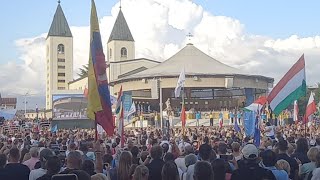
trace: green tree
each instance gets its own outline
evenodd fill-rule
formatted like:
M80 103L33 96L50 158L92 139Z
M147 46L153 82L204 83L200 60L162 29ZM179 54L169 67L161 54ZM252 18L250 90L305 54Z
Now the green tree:
M85 65L83 65L81 69L80 67L79 70L80 72L76 74L81 78L83 78L88 76L88 67L89 69L88 64Z

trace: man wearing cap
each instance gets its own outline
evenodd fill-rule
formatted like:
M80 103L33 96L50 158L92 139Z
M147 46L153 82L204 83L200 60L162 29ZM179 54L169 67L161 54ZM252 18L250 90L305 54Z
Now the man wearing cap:
M263 168L258 165L259 161L258 159L258 155L259 153L257 147L252 144L247 144L247 145L243 147L242 152L243 156L243 160L239 162L239 169L236 170L232 173L231 180L244 180L242 179L251 180L256 180L260 179L269 180L276 180L275 176L273 175L272 171Z

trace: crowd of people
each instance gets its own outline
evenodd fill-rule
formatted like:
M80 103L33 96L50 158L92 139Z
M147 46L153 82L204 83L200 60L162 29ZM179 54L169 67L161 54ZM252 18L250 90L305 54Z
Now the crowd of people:
M320 130L314 123L307 127L300 124L295 124L283 126L273 126L268 122L261 126L261 141L260 146L254 146L252 137L246 137L243 128L239 131L235 131L234 126L214 127L189 127L184 130L178 127L170 129L166 134L160 129L153 127L125 129L125 146L121 147L120 136L109 137L102 133L95 141L95 131L91 129L60 129L56 132L45 130L36 131L27 128L13 134L8 132L0 132L0 180L7 180L46 180L57 178L87 180L91 179L96 180L104 179L117 180L201 180L273 179L282 180L292 179L297 180L320 179Z

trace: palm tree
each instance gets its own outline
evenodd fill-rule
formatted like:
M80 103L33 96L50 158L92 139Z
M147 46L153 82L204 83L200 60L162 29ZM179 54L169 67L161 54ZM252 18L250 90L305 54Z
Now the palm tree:
M80 72L76 74L81 78L83 78L88 76L88 67L89 69L88 64L85 65L83 65L81 69L80 67L79 70Z

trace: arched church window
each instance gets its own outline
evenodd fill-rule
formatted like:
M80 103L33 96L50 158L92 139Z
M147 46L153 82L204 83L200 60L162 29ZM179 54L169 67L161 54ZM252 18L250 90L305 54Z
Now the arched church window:
M127 57L127 49L124 47L122 47L121 50L121 57Z
M112 49L110 47L109 54L109 58L112 58Z
M64 52L64 45L63 44L59 44L57 48L58 54L64 54L65 50Z

